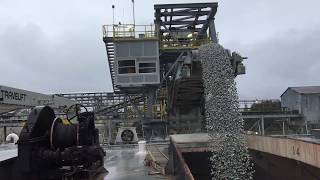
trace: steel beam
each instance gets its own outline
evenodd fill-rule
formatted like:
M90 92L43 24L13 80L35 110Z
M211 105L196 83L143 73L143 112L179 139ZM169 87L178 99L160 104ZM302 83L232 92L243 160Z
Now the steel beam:
M3 142L7 141L6 140L7 132L7 126L3 126L4 137L4 141Z
M183 25L187 24L190 25L194 24L196 25L203 24L207 22L206 20L198 20L197 22L193 21L182 21L172 20L171 24L170 22L165 22L167 21L162 22L162 24L167 25Z
M261 115L242 115L242 118L247 119L260 119L263 115L264 119L269 118L300 118L302 117L301 114L265 114Z
M201 8L214 7L218 7L218 3L187 3L183 4L158 4L154 5L154 9L162 9L179 8Z
M182 12L178 12L172 11L174 12L161 12L160 15L163 16L188 16L186 15L196 16L198 14L200 16L209 15L210 11L199 11L201 12L196 11Z
M172 9L172 12L185 13L187 13L191 11L197 10L197 8L192 8L182 9L176 10L175 8L175 12L174 10L173 12L174 8L170 8ZM165 10L164 12L166 12Z
M211 41L215 43L218 43L217 33L216 32L214 20L213 19L209 21L209 27L210 33Z
M23 127L24 123L13 123L7 122L9 123L0 123L0 127Z
M261 133L262 131L262 136L266 135L265 134L265 126L263 125L265 125L264 121L264 117L262 114L261 119L261 131L262 129Z
M191 32L189 31L197 32L201 30L200 28L196 28L191 30L189 29L181 29L187 27L190 25L184 25L186 26L176 27L175 26L175 30L169 30L169 28L167 29L163 29L160 31L165 32L172 32L173 33L177 31L180 32Z
M204 35L207 30L209 26L210 25L211 25L210 29L212 29L212 32L210 33L214 33L213 30L213 28L215 32L214 22L212 21L214 21L214 17L217 11L216 7L215 9L212 8L209 15L208 14L207 20L206 18L207 23L204 23L204 24L198 35L197 39L202 36Z
M173 21L181 21L188 20L192 18L195 18L195 16L187 16L185 17L184 17L172 20ZM171 15L171 17L172 17L172 16Z

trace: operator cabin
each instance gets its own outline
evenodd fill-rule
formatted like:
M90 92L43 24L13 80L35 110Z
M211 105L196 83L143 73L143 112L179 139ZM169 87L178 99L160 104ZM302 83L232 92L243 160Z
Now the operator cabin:
M320 122L320 86L304 86L300 87L288 87L286 91L281 95L281 105L291 111L296 111L300 113L305 119L308 123L309 124L319 124Z

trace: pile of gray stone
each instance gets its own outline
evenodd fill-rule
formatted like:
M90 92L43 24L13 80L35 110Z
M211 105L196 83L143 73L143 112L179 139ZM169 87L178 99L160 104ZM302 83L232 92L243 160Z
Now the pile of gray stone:
M246 141L243 128L243 120L238 110L239 106L238 97L234 76L227 51L219 44L212 43L202 46L199 50L199 57L202 63L203 73L204 92L206 101L205 104L205 109L206 125L211 141L210 149L212 152L211 162L212 168L212 179L239 179L247 180L252 179L253 173L253 166L250 159L246 145Z

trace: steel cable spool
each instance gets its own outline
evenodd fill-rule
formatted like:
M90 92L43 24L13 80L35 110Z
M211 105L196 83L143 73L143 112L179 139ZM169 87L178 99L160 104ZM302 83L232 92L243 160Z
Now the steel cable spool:
M52 124L51 129L50 140L51 148L56 149L58 148L63 149L68 147L77 146L79 143L79 129L78 124L71 124L70 122L66 123L61 119L56 117Z

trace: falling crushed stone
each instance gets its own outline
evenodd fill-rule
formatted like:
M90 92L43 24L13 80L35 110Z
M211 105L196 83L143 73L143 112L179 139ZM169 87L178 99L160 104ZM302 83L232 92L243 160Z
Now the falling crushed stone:
M204 93L206 98L205 107L206 124L211 141L210 149L213 155L210 159L212 167L211 169L212 179L231 179L248 180L253 178L253 166L250 161L243 128L243 120L238 110L239 105L237 92L233 72L227 52L220 44L211 43L203 46L199 50L199 57L202 62L204 87Z

